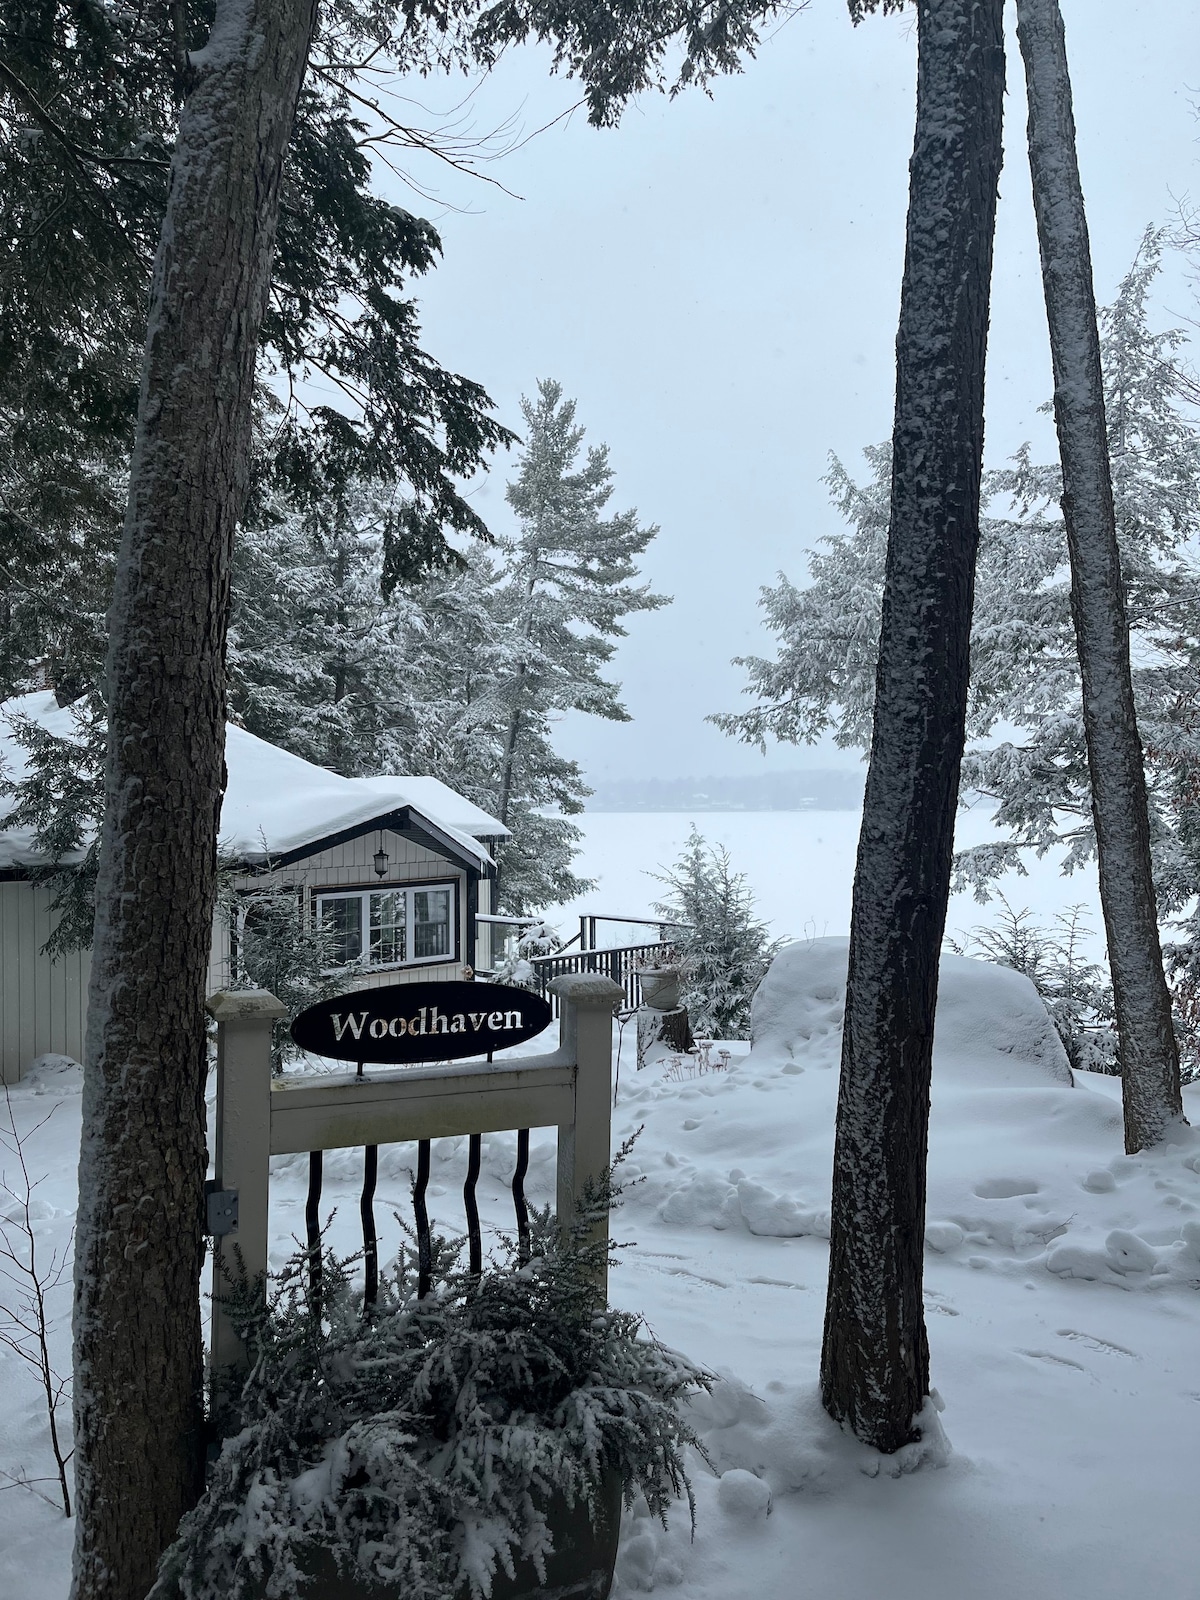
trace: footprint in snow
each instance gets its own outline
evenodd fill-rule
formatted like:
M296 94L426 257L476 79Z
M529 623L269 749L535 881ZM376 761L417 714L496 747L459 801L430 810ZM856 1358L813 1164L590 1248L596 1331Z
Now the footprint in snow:
M1087 1376L1091 1376L1083 1365L1068 1358L1046 1351L1020 1349L1016 1353L1025 1357L1051 1365L1063 1367L1077 1371Z
M1037 1194L1040 1190L1039 1183L1029 1178L1000 1177L982 1180L975 1189L976 1196L983 1199L1005 1199Z
M1056 1331L1059 1337L1079 1342L1098 1352L1116 1355L1136 1361L1142 1359L1135 1352L1127 1348L1081 1331L1069 1329L1061 1329Z

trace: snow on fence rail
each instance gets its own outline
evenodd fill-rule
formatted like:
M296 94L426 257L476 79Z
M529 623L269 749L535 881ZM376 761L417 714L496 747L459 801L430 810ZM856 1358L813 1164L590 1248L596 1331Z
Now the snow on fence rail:
M520 1240L528 1239L524 1185L530 1127L554 1126L558 1131L557 1212L561 1227L569 1227L587 1183L598 1180L609 1165L613 1013L625 992L601 971L559 973L548 985L559 1006L559 1048L543 1055L386 1070L377 1074L273 1078L270 1062L271 1028L286 1009L267 991L227 991L212 996L208 1006L218 1025L215 1177L208 1189L208 1230L214 1237L211 1363L214 1369L243 1363L245 1350L222 1305L238 1278L235 1248L250 1279L268 1271L269 1156L308 1151L310 1179L306 1219L313 1293L320 1294L320 1200L323 1151L360 1145L364 1146L364 1184L361 1201L367 1303L377 1295L378 1274L373 1202L379 1144L418 1141L418 1167L414 1191L420 1293L428 1292L431 1239L425 1204L432 1138L470 1136L468 1174L464 1192L471 1271L482 1271L482 1243L475 1194L483 1132L518 1130L518 1153L512 1188Z

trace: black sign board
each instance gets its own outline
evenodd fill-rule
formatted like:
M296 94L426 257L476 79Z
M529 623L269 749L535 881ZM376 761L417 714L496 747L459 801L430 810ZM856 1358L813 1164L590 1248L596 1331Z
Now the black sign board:
M450 981L446 982L396 984L360 990L313 1005L298 1015L290 1030L299 1048L317 1055L356 1063L401 1064L467 1058L522 1043L543 1031L552 1019L549 1003L526 989L490 983Z

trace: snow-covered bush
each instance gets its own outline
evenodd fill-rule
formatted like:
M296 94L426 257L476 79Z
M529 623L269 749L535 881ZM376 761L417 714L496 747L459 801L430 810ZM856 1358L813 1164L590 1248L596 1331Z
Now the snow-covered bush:
M1080 906L1072 906L1055 918L1055 930L1037 924L1030 909L1015 911L1001 894L1002 911L995 925L975 928L964 945L948 939L947 944L960 955L981 954L985 959L1023 973L1034 983L1074 1068L1116 1074L1120 1072L1111 982L1103 965L1086 960L1080 947L1090 931Z
M766 926L754 914L754 902L744 874L732 872L729 852L723 845L710 846L693 825L683 852L674 867L654 876L671 891L666 900L653 906L656 913L674 924L672 935L682 974L681 998L694 1033L716 1039L748 1039L752 996L782 941L770 941Z
M234 959L232 986L267 989L287 1007L287 1015L274 1025L272 1040L272 1066L279 1072L285 1059L298 1053L289 1031L291 1021L306 1007L343 992L354 967L340 966L334 933L307 912L298 891L273 886L247 892L233 890L229 865L222 864L218 894L219 910L229 928Z
M544 922L536 922L523 927L519 933L507 939L504 952L492 975L495 982L533 989L538 987L535 970L531 963L535 958L553 954L562 949L562 941L555 928Z
M683 1357L661 1346L633 1313L609 1308L595 1289L606 1246L588 1236L614 1195L608 1179L564 1244L548 1211L534 1216L528 1260L507 1240L505 1258L477 1279L461 1268L457 1246L435 1241L434 1289L418 1300L415 1260L403 1251L369 1313L349 1283L348 1261L326 1258L321 1311L309 1301L305 1255L294 1256L274 1283L265 1308L253 1285L245 1285L229 1308L249 1347L252 1371L239 1392L218 1396L214 1421L225 1442L210 1469L207 1490L164 1559L152 1600L238 1600L267 1591L274 1600L303 1594L303 1573L317 1550L330 1553L341 1570L369 1583L396 1585L408 1600L479 1599L495 1571L529 1559L540 1573L553 1540L545 1509L554 1495L595 1508L605 1481L618 1473L628 1502L638 1492L660 1518L687 1485L682 1453L695 1439L677 1402L712 1380Z

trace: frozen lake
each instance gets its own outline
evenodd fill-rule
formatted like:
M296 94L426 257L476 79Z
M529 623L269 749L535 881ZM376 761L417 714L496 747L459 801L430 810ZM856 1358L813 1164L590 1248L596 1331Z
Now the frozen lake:
M813 810L687 814L588 812L573 820L584 830L584 842L574 870L597 881L596 889L578 901L553 909L548 917L568 939L577 929L577 916L583 912L632 917L651 916L653 905L665 892L652 875L678 859L694 819L704 839L729 849L733 871L744 873L756 899L757 910L777 937L806 938L848 934L859 817L858 812ZM1099 954L1101 921L1094 865L1065 878L1061 872L1061 851L1039 860L1030 858L1028 877L1008 872L998 885L1015 911L1028 907L1047 925L1069 905L1083 904L1097 936L1091 947ZM947 929L957 939L978 925L996 920L998 904L979 905L970 894L959 894L951 901ZM961 849L1003 836L992 826L990 809L978 805L960 810L955 843ZM607 944L633 942L637 929L608 929Z

